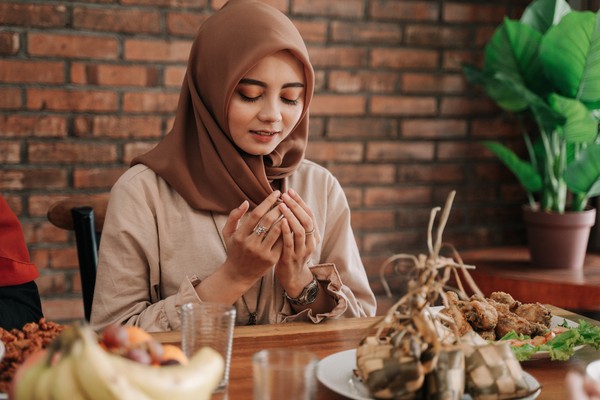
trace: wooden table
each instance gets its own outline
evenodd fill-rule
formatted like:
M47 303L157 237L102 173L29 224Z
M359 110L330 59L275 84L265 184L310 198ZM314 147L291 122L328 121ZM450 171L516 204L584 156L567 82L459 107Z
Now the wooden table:
M261 349L282 347L307 350L316 353L320 359L337 352L356 348L366 329L380 317L327 320L320 324L292 323L275 325L241 326L235 328L229 387L226 395L214 395L213 399L243 400L252 398L252 373L251 358L254 353ZM567 370L584 368L589 362L600 358L600 353L590 348L586 347L577 352L569 361L536 360L523 363L524 369L535 377L543 387L539 400L567 400L564 378ZM340 400L346 398L318 383L317 400ZM163 343L180 344L180 332L164 332L152 334ZM583 319L596 324L600 323L555 307L551 307L553 314L576 321Z
M529 262L529 253L526 247L500 247L479 250L461 251L460 255L466 264L473 265L477 268L469 271L484 294L488 295L494 291L504 291L509 293L516 299L523 302L538 302L548 304L552 304L565 309L581 311L600 312L600 254L587 254L583 268L578 270L566 269L545 269L532 267Z

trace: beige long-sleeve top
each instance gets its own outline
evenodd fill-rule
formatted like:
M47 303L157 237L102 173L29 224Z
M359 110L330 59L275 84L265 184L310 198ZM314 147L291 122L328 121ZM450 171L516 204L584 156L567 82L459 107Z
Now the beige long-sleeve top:
M221 231L228 216L193 209L160 177L144 165L136 165L124 173L112 188L101 239L98 268L91 319L92 328L99 330L111 323L135 324L149 331L180 330L179 306L189 302L201 302L194 288L194 283L212 274L227 258ZM250 312L257 311L259 324L279 323L295 320L319 322L324 318L371 316L375 314L376 303L359 254L350 224L350 211L343 191L337 180L324 168L310 161L304 161L287 182L288 187L297 191L314 213L323 239L310 258L311 271L336 300L337 305L329 313L313 315L310 309L295 314L274 274L274 268L263 277L259 296L260 280L235 304L238 324L246 324Z

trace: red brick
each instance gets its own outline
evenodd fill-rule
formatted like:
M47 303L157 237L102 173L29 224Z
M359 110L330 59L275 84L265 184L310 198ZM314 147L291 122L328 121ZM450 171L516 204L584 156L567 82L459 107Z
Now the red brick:
M57 194L43 194L39 195L33 195L29 196L28 205L29 203L28 211L31 216L38 217L46 217L48 209L52 204L56 202L64 199L70 196L69 195Z
M14 32L6 31L2 31L4 32L0 32L0 55L12 55L16 54L19 50L20 46L20 42L18 33Z
M312 140L314 138L323 137L324 135L325 118L317 117L312 118L312 116L310 120L309 131L309 140Z
M480 116L497 114L499 111L498 107L490 100L486 98L481 99L475 98L443 98L441 104L440 111L441 109L441 115L448 116Z
M311 62L315 68L334 67L352 67L365 66L368 60L367 55L367 50L363 48L333 47L328 47L324 48L320 47L308 47Z
M21 162L21 158L20 154L21 150L20 142L4 142L0 141L0 164L16 164Z
M432 197L432 189L429 187L425 187L401 186L403 187L369 188L365 188L365 205L370 206L391 206L412 204L417 205L430 202Z
M166 23L168 33L177 36L195 36L200 26L212 13L203 12L203 13L189 11L187 12L168 12Z
M104 163L116 161L117 157L116 148L114 144L88 143L68 143L62 142L46 143L30 142L28 148L28 157L31 163L56 163L60 164L81 163Z
M64 66L64 62L35 61L29 60L25 61L17 60L0 60L0 81L4 82L15 83L23 82L30 83L52 83L56 84L65 82Z
M187 61L192 42L190 41L184 41L172 40L168 41L160 40L152 40L126 39L124 49L124 56L125 60L134 61L183 62Z
M48 268L49 260L49 249L33 248L30 253L31 262L35 264L39 271L45 270Z
M117 94L113 91L100 91L74 90L52 89L38 89L32 88L28 89L27 100L27 108L35 110L75 111L117 111Z
M404 92L409 93L458 93L465 92L466 88L466 80L462 74L451 74L437 75L417 73L406 73L402 75L402 88Z
M366 161L401 161L418 160L429 161L433 160L434 154L434 144L431 142L417 142L413 141L409 142L387 141L375 141L367 143Z
M107 169L101 168L93 168L89 169L75 168L73 175L74 188L90 189L88 188L104 188L108 189L112 187L118 178L124 173L127 168L126 166L119 168L111 168Z
M74 63L71 68L71 81L74 83L88 85L115 86L158 86L158 70L154 67L114 65L106 64L92 64Z
M10 209L18 216L20 216L23 212L24 208L23 206L23 202L20 196L15 196L7 194L3 194L3 196L8 204Z
M26 222L22 224L24 233L25 241L28 245L42 243L58 243L65 242L69 237L69 232L65 230L56 227L46 220L42 222L37 221L35 222Z
M438 156L440 160L448 160L480 158L485 157L484 150L480 143L466 142L440 142L438 145Z
M419 97L397 96L372 96L371 101L371 112L375 114L390 115L398 116L399 115L417 115L422 116L435 115L437 108L436 99L432 97Z
M453 71L458 71L462 73L462 67L464 63L478 66L482 65L483 52L479 51L457 50L446 50L443 54L443 60L442 62L444 70Z
M384 118L371 118L359 117L357 118L330 118L327 132L327 136L333 138L345 138L362 137L371 139L376 138L397 137L398 125L396 119Z
M132 143L127 143L124 147L123 154L123 158L122 163L129 165L133 158L139 155L141 155L151 150L155 147L158 142L136 142Z
M329 89L341 93L353 93L365 91L381 93L394 92L397 87L398 78L396 73L363 71L354 72L344 71L333 71L329 73L328 86Z
M206 7L208 4L208 0L120 0L120 3L126 5L143 5L155 7L180 7L184 8L199 7Z
M51 269L78 269L78 263L77 252L75 246L71 246L73 247L58 249L50 249L49 253L48 266Z
M89 36L80 34L76 35L67 35L44 33L36 33L30 32L28 35L28 53L35 56L49 56L54 57L77 58L117 59L118 55L118 43L117 39L110 37L103 37Z
M340 42L367 43L373 42L378 44L389 43L399 43L402 39L402 31L400 25L393 23L367 22L358 22L332 21L332 37L333 41Z
M438 118L434 119L427 118L425 119L404 119L401 124L401 132L403 137L413 138L432 139L454 137L465 137L467 134L467 122L464 120L442 119Z
M145 11L141 9L130 9L122 7L108 8L76 7L73 10L73 27L77 29L81 29L128 33L160 33L160 14L157 10L149 11Z
M294 24L297 28L305 42L308 43L324 43L327 39L327 34L328 26L327 22L323 21L313 20L293 20Z
M29 27L66 27L66 7L62 5L24 4L17 2L9 3L0 3L0 25L3 26L11 25Z
M462 166L456 165L441 164L431 165L424 165L412 164L410 165L402 165L398 166L398 171L399 181L405 183L422 183L445 182L454 182L461 183L465 178L465 172Z
M123 96L123 111L128 112L174 112L176 109L179 97L179 93L149 92L137 92L133 93L125 93Z
M0 86L0 109L17 109L21 107L23 102L22 101L22 93L21 89L9 87L1 88Z
M307 158L319 162L358 162L362 160L364 151L362 143L354 142L342 142L338 143L328 142L316 142L309 142L306 153Z
M343 187L343 189L349 204L351 208L357 207L363 204L362 197L363 197L362 190L361 188L357 188Z
M65 280L65 275L61 274L44 274L35 280L39 290L40 296L57 295L66 293L67 287Z
M353 211L351 215L352 227L355 229L367 231L385 230L394 229L394 211L381 211L377 210L373 211L369 210L370 211Z
M451 47L463 47L469 45L472 40L472 34L471 29L450 27L429 26L417 25L411 25L406 27L406 44L413 46Z
M396 254L407 253L407 248L423 245L424 238L422 233L412 232L400 232L396 231L391 233L369 233L365 234L363 240L365 252L374 253Z
M374 48L371 52L371 66L376 67L405 68L414 68L431 69L436 68L438 64L439 56L437 52L431 50L409 49Z
M360 0L331 0L327 1L317 0L294 0L292 6L292 11L294 14L309 15L317 15L321 17L325 16L334 17L351 17L360 18L365 14L364 1Z
M311 115L319 116L332 115L345 115L350 116L361 115L365 113L366 102L364 96L353 95L314 95L311 105Z
M152 138L161 136L161 118L153 116L111 116L99 115L97 116L81 116L74 119L73 127L75 135L82 137L98 137L121 138Z
M0 189L5 190L40 189L66 188L67 184L67 175L65 170L44 167L37 169L0 169Z
M185 76L186 67L174 66L166 66L164 72L164 84L167 86L181 87Z
M493 119L476 119L472 120L471 125L472 136L477 140L495 138L512 138L516 137L521 138L521 132L519 131L519 127L516 120L501 118L495 118Z
M84 316L83 301L81 297L77 297L75 298L44 298L42 302L42 307L44 315L46 319L60 323L67 323L76 320L83 320Z
M396 168L394 165L387 164L367 165L363 163L358 164L346 165L333 165L328 168L337 178L341 184L351 185L368 184L389 184L395 182Z
M439 8L438 3L432 2L399 0L369 0L370 13L374 18L383 19L429 21L434 22L438 20L439 16Z
M14 115L0 115L0 137L65 137L67 133L67 122L65 117L55 116L48 116L38 115L34 116L13 114Z
M443 6L443 21L453 23L492 23L497 24L501 23L507 12L506 6L497 5L479 4L465 4L446 2Z

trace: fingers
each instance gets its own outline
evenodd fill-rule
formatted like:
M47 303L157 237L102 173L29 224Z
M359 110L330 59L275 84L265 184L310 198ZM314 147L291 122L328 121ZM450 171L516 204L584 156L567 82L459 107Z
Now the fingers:
M245 215L249 208L249 203L246 199L240 206L234 209L230 212L222 231L224 237L230 237L237 229L239 225L241 218Z
M274 191L260 204L251 212L247 215L247 221L240 228L242 234L246 236L251 234L258 229L259 225L265 227L265 230L260 229L260 236L266 232L270 226L278 216L278 214L272 213L271 215L276 214L275 218L271 220L264 220L267 215L280 198L281 193L278 191Z
M287 207L289 208L295 217L294 220L287 215L286 216L290 221L290 227L295 234L299 234L303 236L308 236L313 235L318 243L320 240L320 235L317 228L316 220L312 211L300 196L291 188L288 192L282 195L282 199Z

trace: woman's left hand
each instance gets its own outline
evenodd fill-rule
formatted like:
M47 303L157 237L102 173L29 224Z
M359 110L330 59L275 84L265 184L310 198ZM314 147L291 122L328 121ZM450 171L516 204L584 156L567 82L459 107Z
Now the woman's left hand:
M303 289L313 278L307 263L310 256L320 242L321 238L314 214L304 201L294 190L291 189L280 197L284 201L278 206L284 218L281 222L281 227L283 242L283 248L281 256L275 267L275 274L288 294L293 297L299 295Z

